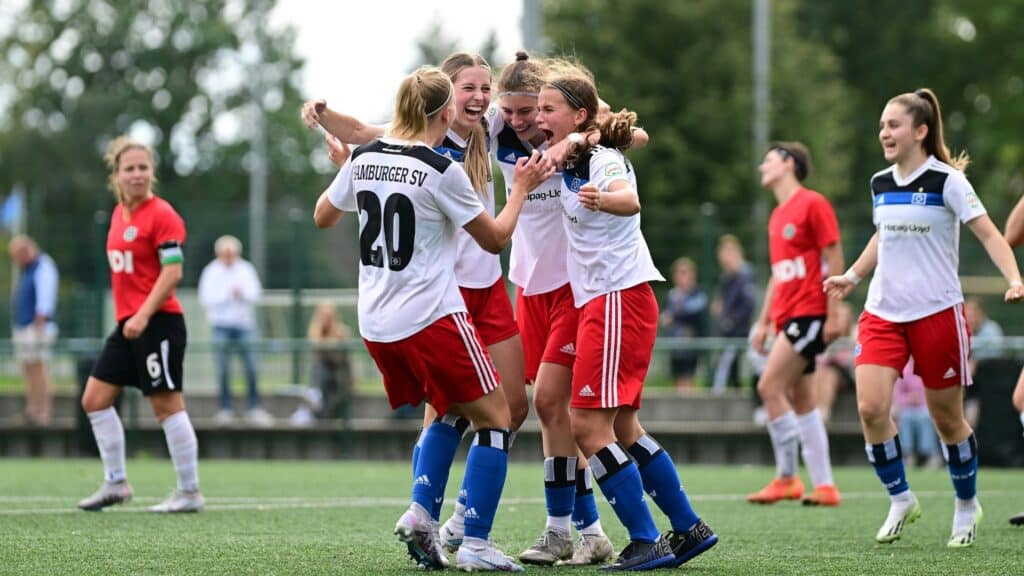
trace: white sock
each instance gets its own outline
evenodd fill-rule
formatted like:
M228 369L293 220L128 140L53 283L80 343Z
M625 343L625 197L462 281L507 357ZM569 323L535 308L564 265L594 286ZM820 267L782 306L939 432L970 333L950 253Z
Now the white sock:
M198 447L197 438L189 417L186 411L180 411L165 419L162 423L169 452L177 474L177 486L179 490L188 491L195 491L199 490L198 467Z
M116 411L112 406L107 408L87 414L91 424L104 468L104 477L107 482L120 482L126 480L125 461L125 436L122 423Z
M895 495L890 495L891 502L896 505L907 506L911 504L916 500L911 490L907 490Z
M560 517L547 516L546 529L553 529L564 535L570 535L572 526L571 521L572 515L569 515Z
M829 450L829 442L824 423L818 410L815 409L805 414L796 416L802 448L802 455L814 487L833 484L833 481Z
M582 528L579 532L580 534L595 535L593 536L601 535L605 535L599 518L591 524Z
M462 543L462 547L472 550L481 550L487 547L488 543L487 541L479 538L473 537L465 537Z
M768 423L768 428L774 452L778 477L789 478L796 476L799 454L799 435L797 419L793 411L789 411Z

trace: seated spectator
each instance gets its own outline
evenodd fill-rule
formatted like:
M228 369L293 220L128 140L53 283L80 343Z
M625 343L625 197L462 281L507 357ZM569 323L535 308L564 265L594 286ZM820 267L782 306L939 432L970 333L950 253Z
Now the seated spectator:
M15 235L9 243L9 254L21 272L13 291L12 334L16 358L20 365L26 388L26 404L22 418L25 424L32 426L48 426L52 417L52 389L48 369L53 347L58 331L55 319L58 291L58 272L54 261L46 254L41 252L35 241L26 235Z
M673 263L672 272L673 287L669 292L661 313L661 323L669 337L692 339L706 336L705 317L708 306L708 299L705 293L697 284L697 268L690 258L679 258ZM677 389L693 389L694 379L700 355L698 351L688 350L672 350L671 355L671 373L675 381Z
M353 378L348 352L341 346L352 336L349 329L337 316L334 308L330 303L322 302L315 310L308 329L308 340L312 348L311 384L303 396L304 402L290 418L292 425L307 425L312 423L314 418L323 419L347 418L353 390Z
M724 338L746 338L751 327L756 301L753 271L744 258L742 246L735 236L728 234L720 237L717 248L717 258L722 271L719 286L719 291L712 305L712 314L717 320L718 335ZM719 357L712 384L712 392L718 394L724 392L727 386L740 387L739 363L740 347L729 347L724 349Z
M216 258L204 268L199 279L198 290L200 303L206 308L209 323L212 327L220 395L220 410L214 418L219 423L228 423L234 420L233 402L230 387L230 365L232 352L239 354L243 364L248 393L246 418L250 423L261 426L273 425L273 417L262 408L258 389L255 352L253 346L257 331L255 308L262 291L261 283L254 266L241 257L242 244L235 236L225 235L216 240L214 248Z
M904 453L904 462L906 466L926 465L931 468L938 468L942 464L937 435L933 426L926 402L923 380L914 371L914 360L912 356L896 381L893 394L892 407Z

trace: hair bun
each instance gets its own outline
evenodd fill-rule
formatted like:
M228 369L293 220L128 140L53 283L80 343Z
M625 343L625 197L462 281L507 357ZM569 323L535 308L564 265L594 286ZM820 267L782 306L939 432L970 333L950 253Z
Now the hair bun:
M529 59L529 55L526 51L522 50L520 50L516 52L515 57L515 61L519 62L520 61L525 61Z

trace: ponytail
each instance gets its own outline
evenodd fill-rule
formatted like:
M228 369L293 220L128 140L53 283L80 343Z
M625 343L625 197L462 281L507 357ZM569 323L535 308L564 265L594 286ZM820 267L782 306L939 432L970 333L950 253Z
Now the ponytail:
M930 88L921 88L912 93L905 93L892 98L889 102L897 102L903 105L907 112L913 119L913 124L915 128L923 124L927 126L928 130L922 145L926 153L934 156L939 160L961 171L965 171L970 162L970 157L964 150L954 157L945 143L941 111L937 97Z
M405 77L400 85L396 100L394 119L389 134L404 140L415 140L426 131L431 120L449 104L454 95L454 90L448 77L440 70L434 67L424 66Z

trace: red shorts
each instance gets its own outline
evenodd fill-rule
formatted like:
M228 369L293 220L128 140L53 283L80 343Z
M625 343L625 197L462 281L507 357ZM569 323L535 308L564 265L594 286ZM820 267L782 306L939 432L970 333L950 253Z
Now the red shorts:
M516 319L522 338L525 366L526 381L535 381L541 363L552 363L572 368L576 357L576 340L578 328L579 311L574 304L572 290L568 283L561 287L545 293L528 296L524 296L521 288L517 288Z
M488 346L501 342L518 334L520 330L516 324L508 292L503 278L499 278L495 284L488 288L459 288L470 316L483 343Z
M576 344L577 356L573 374L571 406L575 408L611 408L623 406L639 408L644 380L648 371L656 336L659 316L657 303L650 285L645 283L624 290L611 292L590 301L581 310Z
M364 340L367 348L382 374L387 397L393 409L406 404L417 405L426 398L441 416L446 413L449 403L469 403L495 390L499 384L499 379L485 347L466 313L455 313L442 318L408 338L394 342L383 343Z
M861 315L858 326L858 340L855 352L855 365L869 364L890 367L901 373L911 354L915 361L914 372L921 377L925 386L932 389L943 389L958 385L968 386L972 383L968 362L970 347L970 331L963 314L963 304L959 303L950 308L920 319L903 323L890 322L865 311Z

